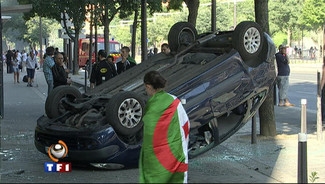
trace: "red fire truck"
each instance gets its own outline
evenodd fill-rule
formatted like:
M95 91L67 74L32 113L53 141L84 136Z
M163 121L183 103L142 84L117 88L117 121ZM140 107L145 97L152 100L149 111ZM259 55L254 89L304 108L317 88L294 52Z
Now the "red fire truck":
M84 39L79 39L79 47L78 51L79 55L79 67L83 67L85 66L87 61L89 58L90 43L90 39L88 38L82 38ZM109 43L109 51L110 51L109 55L112 55L114 58L114 62L120 55L120 48L121 46L119 42L112 40L110 40ZM102 37L97 37L97 52L102 49L104 49L104 38ZM91 45L92 47L92 62L93 64L96 60L95 55L95 40L93 37Z

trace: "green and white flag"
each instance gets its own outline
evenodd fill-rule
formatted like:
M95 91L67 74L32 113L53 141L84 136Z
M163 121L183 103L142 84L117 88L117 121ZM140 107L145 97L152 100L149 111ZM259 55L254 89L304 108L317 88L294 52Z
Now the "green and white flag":
M179 99L174 96L163 91L160 91L150 98L147 103L143 119L144 125L144 131L143 142L141 151L139 164L140 176L140 183L187 183L188 159L188 146L190 125L188 117Z

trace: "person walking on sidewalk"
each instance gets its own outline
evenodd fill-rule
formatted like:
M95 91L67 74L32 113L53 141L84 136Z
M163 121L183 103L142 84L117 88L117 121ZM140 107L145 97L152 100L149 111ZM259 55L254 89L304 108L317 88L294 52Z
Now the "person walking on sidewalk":
M6 56L7 73L11 73L13 72L13 68L12 63L14 54L12 50L8 50Z
M289 80L290 70L289 61L286 53L286 49L287 47L283 45L280 45L279 48L279 52L275 54L276 58L278 73L276 78L279 91L278 96L279 94L279 106L294 106L294 104L291 104L288 99L287 95L289 86Z
M16 85L16 82L19 83L19 75L20 73L19 64L21 64L19 59L18 58L18 52L15 52L12 60L12 63L14 75L14 82Z
M54 47L51 46L46 48L46 54L45 59L43 65L43 70L44 74L48 87L48 94L46 95L49 95L53 88L53 79L52 68L55 64L53 56L55 51Z
M22 69L21 70L22 72L27 71L26 63L27 61L28 55L26 51L24 50L22 50L21 59L21 65Z
M28 81L27 87L33 87L33 85L32 85L34 80L35 70L35 68L38 68L37 60L36 56L35 56L33 51L30 51L28 58L27 56L26 65Z

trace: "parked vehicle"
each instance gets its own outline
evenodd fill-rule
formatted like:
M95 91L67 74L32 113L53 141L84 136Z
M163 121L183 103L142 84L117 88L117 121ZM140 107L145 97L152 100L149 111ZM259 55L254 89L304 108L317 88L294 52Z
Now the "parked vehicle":
M79 39L79 47L78 51L79 55L79 67L84 67L89 59L89 57L90 45L92 46L92 62L93 64L96 60L95 55L95 38L92 39L92 43L90 44L90 38L82 38L84 39ZM109 55L111 55L116 59L120 56L120 52L121 44L118 42L114 40L109 40ZM102 49L104 49L104 38L102 37L97 37L97 52Z
M41 116L37 121L35 132L35 146L40 152L47 154L48 147L56 143L60 140L64 141L69 149L67 156L61 160L90 164L94 166L109 169L117 169L137 166L141 147L144 107L148 98L143 85L143 77L148 71L155 70L161 72L168 82L165 90L181 99L190 120L190 141L188 150L189 158L193 158L207 151L220 144L235 133L254 116L265 99L269 91L273 89L273 84L276 76L274 63L275 47L269 35L263 32L260 26L254 22L246 21L241 23L232 31L213 32L198 34L193 26L186 22L179 22L172 26L168 35L169 44L172 51L170 55L160 53L153 56L134 67L88 92L82 94L77 88L70 86L61 86L54 89L49 95L46 101L45 106L47 116Z

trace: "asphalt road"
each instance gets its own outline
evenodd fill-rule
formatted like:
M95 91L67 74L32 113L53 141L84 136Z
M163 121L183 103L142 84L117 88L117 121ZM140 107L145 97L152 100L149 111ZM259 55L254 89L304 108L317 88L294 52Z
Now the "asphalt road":
M315 171L320 178L314 182L319 183L325 183L324 153L325 149L323 140L318 140L316 133L316 108L313 107L316 101L316 89L317 78L315 77L319 64L294 64L292 68L290 95L291 101L297 105L293 107L275 107L278 135L274 138L258 137L257 144L251 144L251 122L247 123L240 131L220 145L200 156L189 161L189 183L296 183L298 175L297 170L298 160L297 135L300 131L300 98L306 98L308 106L308 176ZM133 169L110 171L72 165L72 172L66 173L44 173L44 163L50 161L48 157L38 152L34 146L34 130L37 118L44 114L44 105L46 97L47 86L43 74L40 70L37 74L36 87L26 87L26 83L13 84L13 74L4 74L5 115L1 122L1 147L0 151L1 159L1 183L138 183L138 169ZM73 80L82 80L83 75L73 76Z

